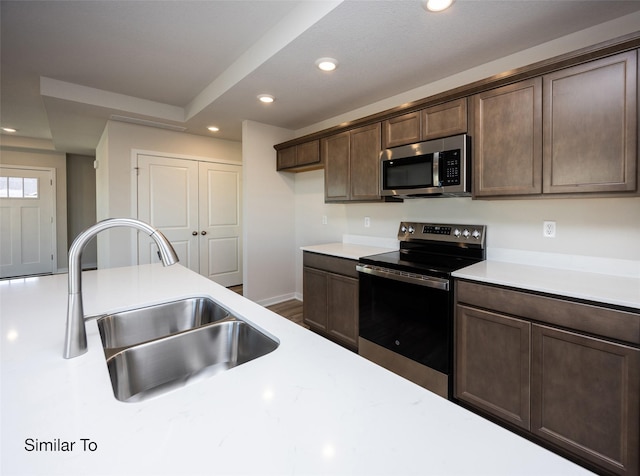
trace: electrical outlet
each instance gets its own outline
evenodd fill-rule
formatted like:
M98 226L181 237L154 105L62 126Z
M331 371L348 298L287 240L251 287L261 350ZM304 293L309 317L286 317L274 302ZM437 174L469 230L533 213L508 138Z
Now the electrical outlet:
M328 216L324 215L322 217L322 225L327 225L328 221L327 217Z
M369 228L371 224L370 219L370 217L364 217L364 227Z
M543 236L546 238L555 238L556 236L556 222L554 221L544 221L543 224Z

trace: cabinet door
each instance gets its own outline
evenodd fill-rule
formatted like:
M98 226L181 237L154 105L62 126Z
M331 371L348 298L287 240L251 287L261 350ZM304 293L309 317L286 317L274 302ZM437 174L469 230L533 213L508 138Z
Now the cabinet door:
M350 174L350 199L355 201L380 200L380 162L381 140L381 124L377 123L372 125L359 128L351 131Z
M467 98L449 102L428 108L422 111L422 123L423 127L422 140L426 140L440 138L458 134L462 134L467 132Z
M277 170L282 170L294 167L296 164L296 158L297 154L296 150L296 146L293 146L277 151Z
M304 297L303 304L303 321L312 328L319 329L325 331L327 328L327 313L328 291L328 273L308 267L303 267L303 293Z
M456 308L455 327L455 395L458 399L527 430L530 426L530 323L525 321L490 312L459 305Z
M359 283L357 279L336 275L329 275L328 284L328 332L339 340L354 348L357 348L358 334L358 321L359 317L358 312L359 307L358 298L358 287Z
M637 170L637 119L636 52L632 51L555 72L544 77L544 193L632 191L636 190Z
M382 125L383 131L383 148L387 148L419 142L421 139L421 111L416 111L392 118L384 121Z
M350 133L347 131L322 139L321 149L322 159L325 165L325 202L349 200L349 180L350 172L349 168L350 156Z
M315 141L306 142L295 147L297 151L296 160L296 166L306 166L320 163L319 142L318 140L313 140Z
M616 474L637 475L639 470L639 435L640 417L639 412L640 350L564 331L533 324L532 335L532 431L543 438Z
M542 78L532 79L481 93L472 97L473 146L474 180L474 196L481 197L487 196L540 194L542 190L541 180L542 176Z

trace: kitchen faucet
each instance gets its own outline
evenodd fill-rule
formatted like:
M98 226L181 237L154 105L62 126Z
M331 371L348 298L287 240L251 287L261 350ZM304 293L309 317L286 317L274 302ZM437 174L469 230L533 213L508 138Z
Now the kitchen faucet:
M63 357L67 359L79 356L87 351L87 342L82 298L81 279L81 258L82 252L88 242L99 233L104 230L115 227L129 227L145 232L155 241L159 250L158 254L164 266L173 265L179 261L176 253L172 246L162 233L144 222L135 219L123 218L114 218L101 221L88 228L78 235L70 247L68 258L69 263L68 284L68 303L65 341Z

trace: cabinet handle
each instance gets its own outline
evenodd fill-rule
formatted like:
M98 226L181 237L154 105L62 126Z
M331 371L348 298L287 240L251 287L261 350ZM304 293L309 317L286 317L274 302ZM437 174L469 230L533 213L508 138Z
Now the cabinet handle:
M197 231L193 231L192 234L193 236L197 236L198 234L198 232Z
M203 234L203 236L207 234L207 232L203 230L201 233L202 236Z

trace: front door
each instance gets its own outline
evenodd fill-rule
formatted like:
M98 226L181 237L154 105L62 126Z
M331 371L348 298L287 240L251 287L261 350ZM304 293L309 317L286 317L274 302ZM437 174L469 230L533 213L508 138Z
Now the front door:
M15 277L38 274L54 273L54 260L55 238L55 189L53 169L17 168L3 166L0 170L0 278Z

